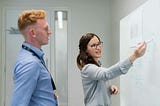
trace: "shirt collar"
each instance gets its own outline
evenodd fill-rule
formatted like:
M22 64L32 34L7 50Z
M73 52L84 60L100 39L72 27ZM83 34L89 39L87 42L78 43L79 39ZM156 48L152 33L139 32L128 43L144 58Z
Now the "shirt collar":
M41 58L42 58L44 54L42 50L26 42L23 42L23 44L21 44L31 49Z

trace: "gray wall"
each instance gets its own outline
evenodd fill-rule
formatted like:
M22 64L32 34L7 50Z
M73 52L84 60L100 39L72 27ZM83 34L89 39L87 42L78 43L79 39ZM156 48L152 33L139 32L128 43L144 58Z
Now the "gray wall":
M104 56L102 60L104 66L109 66L113 64L119 60L119 24L120 20L141 4L147 0L80 0L51 0L53 1L47 0L28 0L26 3L26 0L1 0L0 7L0 16L2 16L2 8L7 7L29 7L27 6L34 7L66 7L70 9L71 11L71 21L69 26L68 47L68 52L69 50L68 57L68 95L69 105L67 106L82 106L83 100L83 94L81 82L80 78L80 74L76 66L76 59L75 61L78 51L78 41L82 34L86 33L87 32L93 32L99 35L103 39L104 43L104 52L103 50ZM111 106L119 106L120 101L119 96L114 96L113 101L113 105ZM2 17L0 17L0 51L2 50L1 38L2 33L1 29ZM0 78L2 78L2 56L1 51L0 54L0 68L1 66ZM114 80L113 81L114 84L119 85L119 78L118 78ZM2 95L1 87L2 85L2 79L0 79L0 95ZM0 96L0 103L3 103L1 97L3 96Z
M102 61L105 66L109 66L111 63L111 34L111 29L109 4L109 0L99 0L101 1L93 0L51 0L26 0L1 0L0 7L1 10L5 8L12 7L18 8L16 7L25 8L29 7L36 8L58 8L56 9L66 8L69 10L70 20L69 24L68 43L68 95L68 106L83 106L83 91L81 83L80 74L80 73L76 65L76 57L78 53L78 42L81 35L87 32L92 32L97 34L101 37L104 42L104 48L105 48L103 52L104 54L104 58L103 56ZM3 106L2 96L2 90L1 90L3 80L0 80L0 91L1 89L0 95L0 106ZM0 66L0 78L2 78L3 72L2 66ZM0 64L2 61L1 57L2 55L0 51L0 53ZM0 39L1 41L2 35L0 32ZM2 24L2 20L0 16L0 22ZM1 11L0 14L1 17L3 15ZM2 47L0 43L0 50L2 50L1 47ZM0 27L3 26L0 23ZM2 32L1 30L2 28L0 28L0 31Z
M2 20L1 22L2 18L3 17L0 17L0 103L3 103L2 102L2 97L1 99L2 95L2 73L1 75L2 71L1 73L2 67L2 53L1 55L2 51L2 42L1 38L2 32L2 25L1 27L2 23ZM0 7L0 16L2 16L1 13L2 15L2 9ZM0 104L0 105L1 105L2 104Z
M83 101L83 94L79 71L76 66L76 60L75 60L78 53L78 41L82 34L88 32L93 32L99 35L101 35L100 36L104 42L104 46L105 50L104 51L105 57L104 55L103 61L104 65L109 65L111 52L110 51L110 45L111 41L110 40L111 36L110 31L110 21L108 16L110 16L109 14L109 10L108 1L94 1L91 0L87 1L87 0L84 2L76 2L79 4L71 7L75 10L72 10L72 22L71 35L69 39L72 42L69 42L69 57L69 99L70 97L69 102L70 104L67 106L77 106L79 103L79 106L82 106L80 105Z
M118 61L119 61L119 52L120 54L119 48L120 44L119 46L120 36L120 20L131 12L146 1L148 0L110 0L111 8L110 10L112 19L111 22L111 28L112 32L111 30L112 36L112 51L111 49L112 53L112 58L111 62L113 62L110 64L113 64ZM114 98L112 98L112 105L115 106L119 106L120 102L120 96L114 96ZM120 84L119 79L120 78L117 78L113 80L113 83L117 85L119 85Z

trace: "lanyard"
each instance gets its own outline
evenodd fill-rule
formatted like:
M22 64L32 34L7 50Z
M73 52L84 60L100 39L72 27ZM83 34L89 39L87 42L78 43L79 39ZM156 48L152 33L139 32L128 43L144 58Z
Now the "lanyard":
M32 53L33 53L33 55L37 57L41 62L48 72L49 72L51 79L52 86L53 90L56 90L56 87L52 77L49 71L44 62L43 58L40 58L33 50L26 46L22 45L22 48Z

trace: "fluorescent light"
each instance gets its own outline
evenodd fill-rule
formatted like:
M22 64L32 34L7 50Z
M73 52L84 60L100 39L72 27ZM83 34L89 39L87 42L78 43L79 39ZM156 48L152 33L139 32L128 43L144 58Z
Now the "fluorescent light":
M63 27L63 12L62 11L58 11L57 13L58 19L58 25L61 30Z

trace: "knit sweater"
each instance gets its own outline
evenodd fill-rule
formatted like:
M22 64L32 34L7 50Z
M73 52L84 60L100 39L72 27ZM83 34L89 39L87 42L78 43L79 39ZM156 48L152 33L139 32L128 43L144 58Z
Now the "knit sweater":
M93 64L88 64L83 67L81 73L82 82L84 94L84 100L85 106L109 106L111 105L110 98L111 93L110 89L109 80L110 80L123 74L127 73L129 69L132 65L132 63L128 60L130 59L126 59L122 61L121 61L114 65L108 68L100 67L99 67Z

